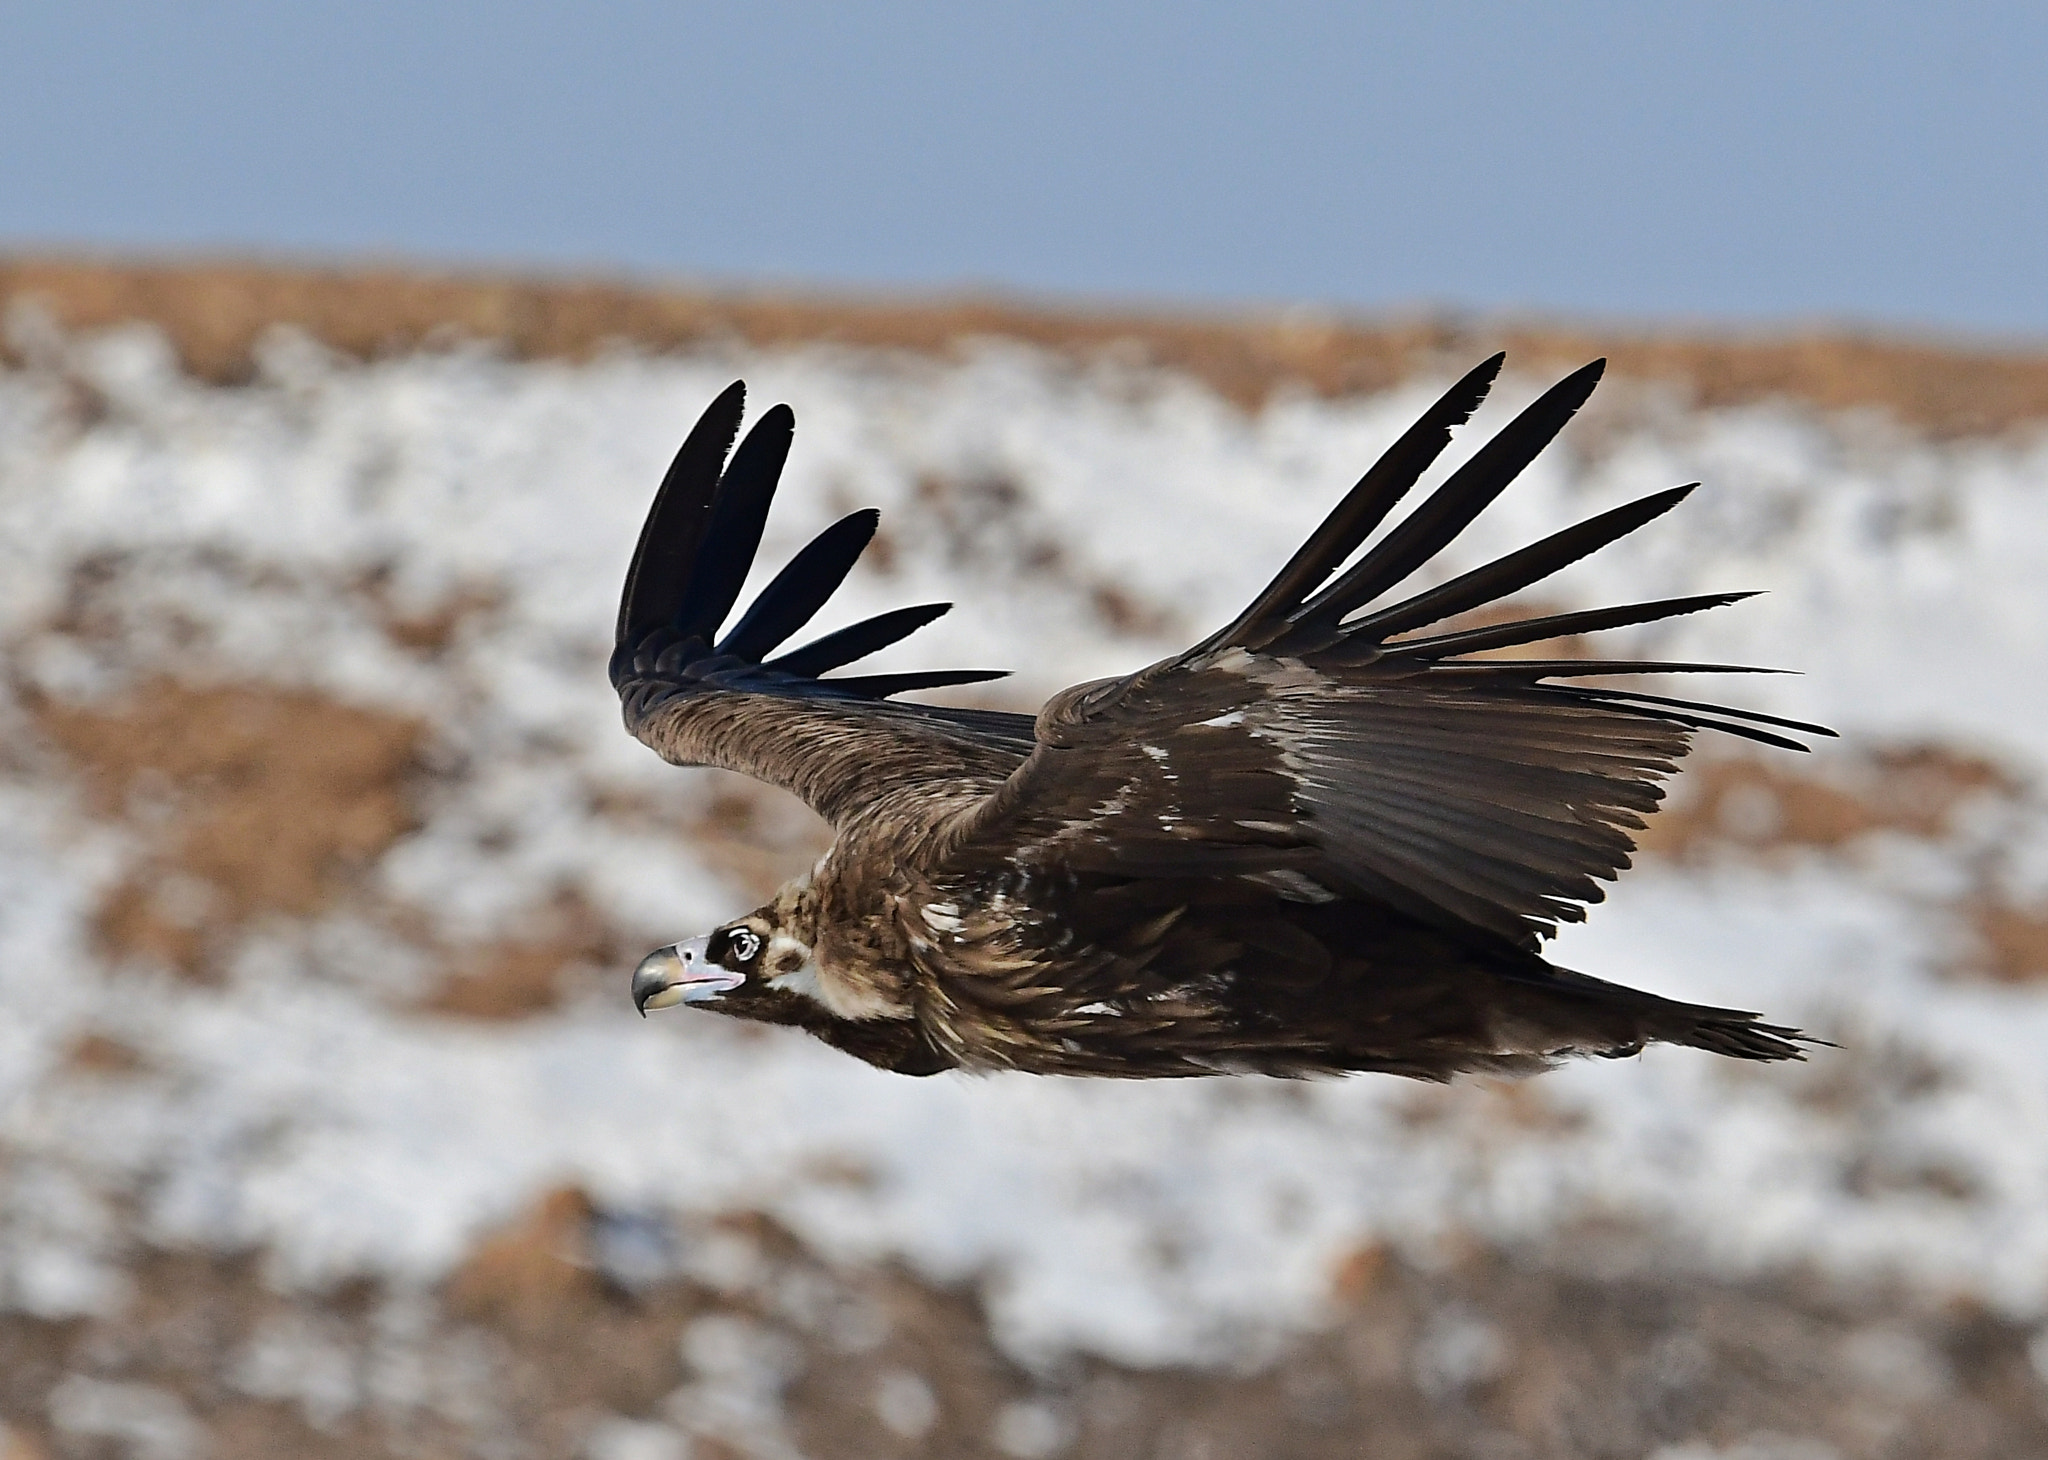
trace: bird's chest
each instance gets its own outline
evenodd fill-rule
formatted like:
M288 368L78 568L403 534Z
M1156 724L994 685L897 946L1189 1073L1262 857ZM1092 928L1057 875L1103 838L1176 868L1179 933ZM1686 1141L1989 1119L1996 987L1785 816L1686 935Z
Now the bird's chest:
M985 884L926 887L898 902L892 916L911 968L919 1019L932 1043L969 1068L1014 1068L1073 1073L1105 1071L1117 1062L1105 1046L1152 1022L1143 1013L1131 1017L1132 978L1143 979L1140 963L1085 936L1062 911L1071 900L1072 887L1029 885L1030 878L1014 877Z

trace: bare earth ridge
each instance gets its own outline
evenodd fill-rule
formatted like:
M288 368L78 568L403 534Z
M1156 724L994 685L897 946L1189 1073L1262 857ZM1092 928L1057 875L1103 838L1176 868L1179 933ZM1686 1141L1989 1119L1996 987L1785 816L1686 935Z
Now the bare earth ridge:
M1828 410L1877 406L1923 432L1942 437L1989 433L2048 415L2048 354L1999 350L1968 342L1892 337L1819 327L1776 333L1589 326L1482 318L1424 317L1375 319L1320 312L1166 314L969 295L929 297L689 290L613 281L367 266L311 267L222 260L127 262L0 256L0 309L36 300L68 331L141 320L163 328L189 372L220 384L247 378L255 342L271 325L295 324L342 353L370 359L460 337L496 342L517 358L583 358L612 342L660 352L729 339L760 347L815 342L937 353L972 337L1000 336L1082 356L1108 351L1189 373L1239 404L1254 404L1285 384L1332 396L1383 390L1417 369L1506 349L1519 369L1540 374L1607 355L1616 375L1680 385L1699 406L1715 406L1783 396Z

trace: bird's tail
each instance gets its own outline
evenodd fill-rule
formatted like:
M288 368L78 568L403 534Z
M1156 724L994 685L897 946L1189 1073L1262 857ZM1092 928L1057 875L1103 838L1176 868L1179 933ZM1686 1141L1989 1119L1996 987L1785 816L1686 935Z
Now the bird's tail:
M1756 1013L1666 1002L1666 1011L1649 1037L1654 1040L1697 1048L1736 1058L1764 1061L1805 1059L1804 1047L1827 1044L1795 1027L1763 1023Z
M1510 979L1528 998L1519 1001L1522 1015L1550 1027L1539 1037L1561 1040L1568 1051L1618 1059L1636 1054L1649 1043L1665 1043L1700 1049L1735 1058L1764 1061L1805 1059L1805 1048L1829 1043L1792 1026L1764 1023L1758 1013L1677 1001L1554 966L1540 964L1541 974Z

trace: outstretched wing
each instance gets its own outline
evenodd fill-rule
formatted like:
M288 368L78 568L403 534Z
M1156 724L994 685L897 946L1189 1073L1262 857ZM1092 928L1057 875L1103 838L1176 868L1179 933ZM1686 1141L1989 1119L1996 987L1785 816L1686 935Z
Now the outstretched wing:
M752 565L794 432L794 413L781 404L766 412L733 452L744 408L744 384L736 382L711 403L679 450L656 495L626 578L610 670L629 731L671 762L735 769L798 794L827 819L839 825L899 795L925 796L940 810L954 798L983 796L1021 763L1033 746L1030 717L898 702L890 697L904 692L995 679L1005 671L971 670L823 677L894 643L949 610L950 604L928 604L886 612L769 658L814 617L844 580L875 533L879 513L869 508L840 519L802 549L728 630L724 628Z
M1488 651L1700 611L1748 596L1733 594L1663 600L1430 634L1431 626L1506 599L1671 509L1693 488L1666 490L1595 517L1424 592L1369 610L1446 547L1553 438L1593 390L1605 362L1588 365L1548 391L1347 567L1483 399L1502 363L1497 355L1460 380L1386 453L1236 621L1184 654L1122 679L1074 687L1049 701L1037 720L1038 748L993 797L955 819L946 866L1134 878L1237 875L1302 901L1371 897L1440 927L1479 931L1531 948L1561 920L1577 920L1621 867L1693 732L1704 727L1791 749L1805 748L1771 728L1826 735L1823 727L1648 693L1560 681L1657 672L1738 672L1726 665L1470 657Z

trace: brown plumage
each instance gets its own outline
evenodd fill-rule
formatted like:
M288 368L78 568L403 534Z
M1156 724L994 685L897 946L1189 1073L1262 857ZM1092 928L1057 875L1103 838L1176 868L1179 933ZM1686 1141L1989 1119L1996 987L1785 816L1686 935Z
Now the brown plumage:
M823 678L929 622L949 605L899 609L770 659L836 591L876 529L872 510L841 519L805 548L721 637L754 556L795 423L786 406L768 411L730 457L745 399L736 383L698 421L660 488L627 578L611 672L630 731L672 763L730 767L796 793L836 827L836 844L812 873L713 934L651 953L633 979L641 1011L681 1003L802 1028L873 1065L915 1075L956 1067L1120 1076L1381 1071L1439 1080L1464 1071L1528 1072L1572 1054L1623 1055L1660 1040L1750 1059L1798 1058L1802 1035L1743 1012L1678 1003L1548 965L1536 950L1560 919L1578 919L1620 869L1694 732L1705 728L1802 750L1777 730L1828 735L1821 727L1577 680L1598 675L1728 671L1732 666L1471 658L1472 654L1716 607L1744 594L1668 600L1431 634L1431 626L1504 599L1664 513L1692 489L1666 490L1583 522L1467 574L1377 607L1459 533L1561 429L1598 382L1599 361L1557 384L1367 548L1366 544L1481 401L1502 364L1498 355L1459 380L1374 466L1239 619L1187 651L1123 678L1075 686L1031 717L898 701L895 694L995 677L989 670Z

